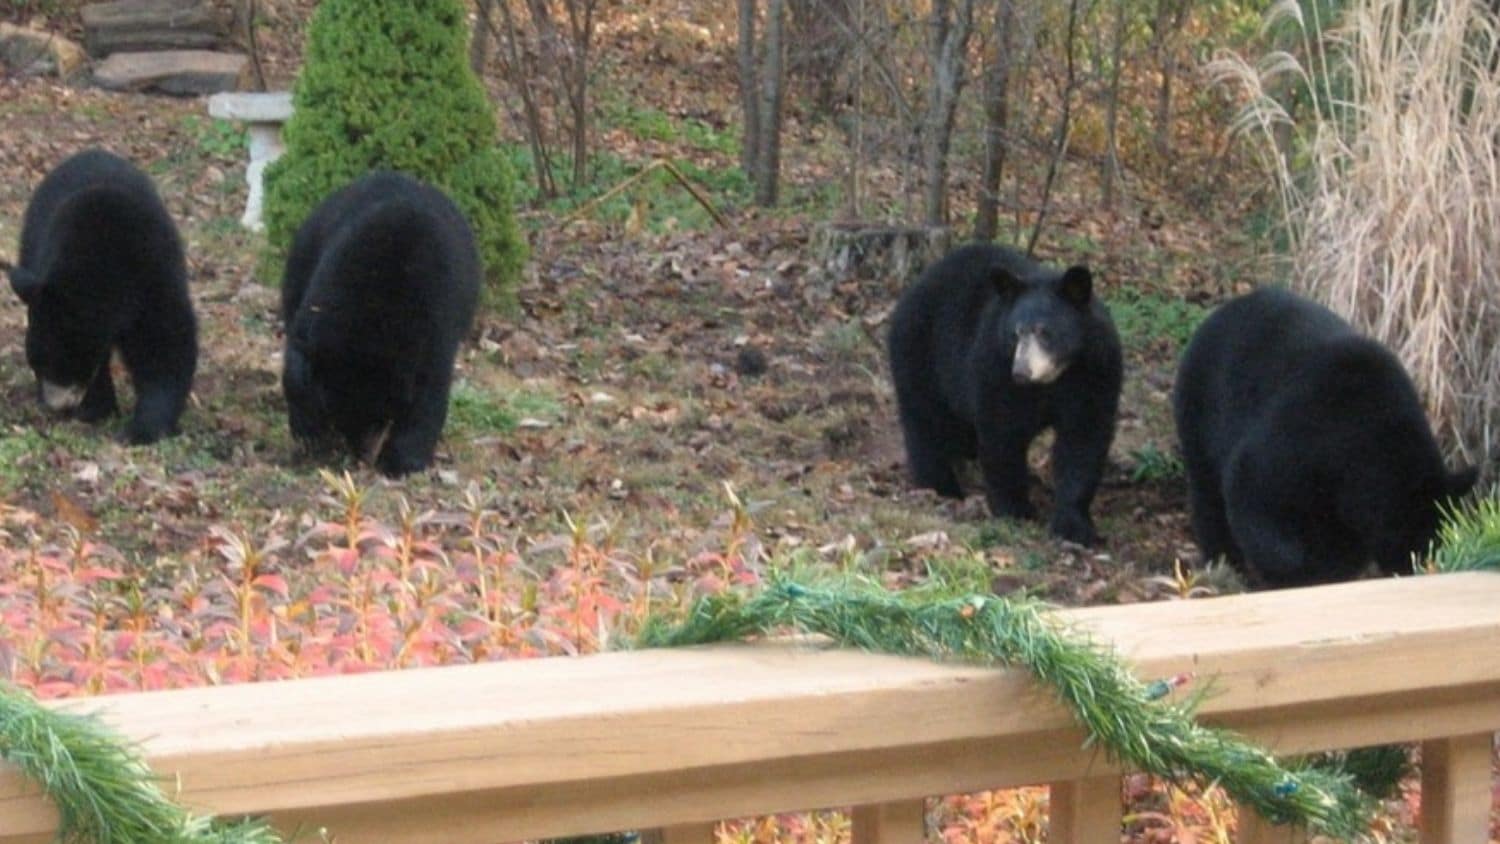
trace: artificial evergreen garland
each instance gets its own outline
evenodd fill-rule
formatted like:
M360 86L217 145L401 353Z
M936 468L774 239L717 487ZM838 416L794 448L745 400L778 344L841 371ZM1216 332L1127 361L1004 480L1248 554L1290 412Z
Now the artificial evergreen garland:
M1445 513L1434 547L1427 555L1428 565L1417 571L1431 573L1470 571L1500 571L1500 495L1493 493L1472 499Z
M60 820L57 840L66 844L279 844L284 839L260 821L229 823L193 816L164 796L152 773L140 758L92 717L56 712L40 705L24 689L0 685L0 757L18 766L26 777L40 785L57 808Z
M1136 679L1111 652L1066 633L1039 601L978 595L932 597L918 591L896 594L872 588L819 588L776 576L762 593L746 599L731 593L701 598L681 624L649 623L636 642L640 647L670 647L726 641L788 629L828 636L838 644L886 653L1026 668L1053 689L1095 741L1117 760L1145 772L1174 780L1191 779L1221 785L1235 800L1273 822L1303 825L1316 832L1351 841L1366 829L1370 805L1345 773L1321 768L1287 769L1266 752L1227 730L1202 726L1193 720L1190 705L1166 701L1167 681L1145 684Z

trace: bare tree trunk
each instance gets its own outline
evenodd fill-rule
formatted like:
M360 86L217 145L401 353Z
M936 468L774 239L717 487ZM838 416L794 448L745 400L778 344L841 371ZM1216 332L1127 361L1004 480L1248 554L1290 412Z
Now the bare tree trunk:
M779 191L780 145L784 83L784 25L785 19L784 0L768 0L767 21L760 72L761 94L760 115L760 138L757 146L756 203L764 207L776 205Z
M506 77L522 99L525 132L533 159L533 168L540 196L549 199L557 196L557 187L552 175L551 154L545 126L533 82L539 75L538 71L527 58L527 53L522 44L522 36L509 2L494 2L491 7L499 10L505 27L503 32L496 29L492 18L481 18L490 26L492 36L504 48Z
M851 41L855 52L855 69L851 92L854 100L854 111L851 135L851 155L849 164L845 214L849 220L858 220L862 216L861 199L863 190L864 90L866 14L866 0L857 0L854 25L858 29Z
M1172 87L1177 68L1177 56L1175 46L1175 36L1185 22L1189 6L1187 0L1158 0L1153 25L1153 49L1158 66L1160 77L1155 108L1154 145L1159 160L1165 164L1169 159L1171 151L1171 111Z
M922 154L925 177L924 192L924 217L927 225L940 226L948 222L947 181L949 152L958 96L966 77L966 55L972 31L974 0L960 0L956 12L951 0L934 0L932 8L930 51L933 66L928 105L922 128Z
M1014 0L995 0L995 51L984 74L985 150L974 237L983 240L992 240L997 236L1000 188L1008 149L1007 135L1010 113L1010 83L1014 49L1015 11Z
M595 27L594 16L597 0L567 0L566 7L568 18L570 41L570 52L565 83L572 125L572 187L576 190L585 183L587 176L588 154L588 86L591 45Z
M1121 174L1118 143L1118 116L1122 70L1123 46L1125 38L1127 13L1125 0L1116 0L1108 96L1106 108L1106 153L1101 172L1102 204L1106 210L1112 210L1115 203L1116 184Z
M756 19L758 11L758 0L737 0L738 12L738 31L737 54L739 70L739 89L743 118L741 169L753 183L758 177L758 149L761 138L760 117L760 94L757 71L756 50Z
M476 24L471 35L469 55L470 68L477 75L483 75L488 58L493 27L493 6L496 0L476 0Z
M819 114L831 114L850 92L842 89L840 75L857 43L847 36L858 13L855 7L861 0L787 0L787 61L786 73L789 80L802 79L811 84L813 106Z
M244 49L250 57L252 71L257 91L266 91L267 85L257 33L259 7L258 0L236 0L232 9L235 28L242 36Z
M1054 147L1042 189L1040 208L1026 248L1027 255L1033 254L1050 207L1050 197L1056 176L1066 152L1071 128L1071 104L1076 82L1075 48L1079 0L1070 0L1068 21L1064 45L1066 52L1066 68L1065 87L1062 93L1062 105L1054 140Z

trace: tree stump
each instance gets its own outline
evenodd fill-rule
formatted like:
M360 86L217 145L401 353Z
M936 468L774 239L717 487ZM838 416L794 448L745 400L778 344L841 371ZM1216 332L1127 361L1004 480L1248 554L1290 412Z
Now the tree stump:
M158 50L207 50L222 46L227 33L227 23L209 0L120 0L116 2L90 4L82 8L85 46L91 56L100 57L120 52L146 52Z
M866 223L855 221L826 223L819 226L814 236L814 254L819 275L834 283L850 278L877 279L894 279L898 287L905 284L948 250L952 240L952 229L945 227L909 226Z

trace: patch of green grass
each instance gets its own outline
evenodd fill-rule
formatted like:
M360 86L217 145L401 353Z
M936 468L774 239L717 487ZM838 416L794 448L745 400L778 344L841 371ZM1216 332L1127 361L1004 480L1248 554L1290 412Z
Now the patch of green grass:
M624 224L633 214L641 214L640 222L646 229L658 233L673 230L702 230L715 224L709 212L668 172L659 168L589 211L590 219L614 225ZM543 207L557 216L567 216L629 179L650 163L631 162L613 153L601 151L591 156L588 182L575 190L567 190L569 175L565 170L566 161L553 160L553 179L563 192L559 197L542 202L534 177L517 181L516 193L519 204ZM747 202L751 192L750 184L737 167L704 168L685 161L673 161L674 167L694 185L720 213ZM516 172L534 173L531 152L525 145L511 144L502 146ZM533 220L532 225L551 225L554 220Z
M771 210L784 214L809 214L818 213L826 216L844 205L844 182L840 179L829 179L803 184L782 184L782 200L778 207ZM898 219L905 214L904 210L893 206L886 213L894 219Z
M46 453L48 442L36 429L26 428L0 436L0 492L6 495L13 494L24 487L28 476L28 465L37 455Z
M110 112L98 104L90 103L86 103L77 107L73 113L77 116L84 118L91 122L100 123L110 120L113 116Z
M653 351L645 353L639 358L631 362L629 369L633 375L649 383L665 383L670 381L680 365L678 361L665 354Z
M978 528L972 544L979 549L1008 548L1037 542L1043 539L1042 527L1039 522L997 518L985 522Z
M603 103L604 123L627 131L641 139L652 140L676 146L688 146L703 151L738 157L740 147L739 135L734 125L721 130L699 119L675 117L655 108L630 102L620 97L605 96Z
M486 393L469 386L462 385L453 389L450 399L449 423L452 428L466 432L489 431L508 433L515 430L520 418L510 409L502 396Z
M470 434L495 433L506 434L514 431L524 419L533 419L548 423L556 422L562 415L562 406L554 396L539 392L496 393L484 391L467 384L460 384L454 388L450 397L449 423L454 430Z
M1060 234L1060 256L1057 262L1071 265L1077 262L1076 256L1087 255L1096 255L1103 251L1099 243L1086 233L1065 231Z
M183 128L201 150L214 157L223 158L240 158L245 147L247 130L240 123L217 119L207 119L194 115L188 115L183 118Z
M858 319L851 319L834 325L823 330L818 337L817 344L820 350L831 360L858 360L864 351L874 345Z
M1159 448L1155 442L1149 442L1131 452L1132 467L1130 476L1131 482L1136 484L1155 483L1179 479L1184 476L1185 468L1180 457L1171 451Z
M1165 340L1180 349L1187 343L1193 332L1209 312L1207 308L1180 298L1152 292L1139 292L1126 290L1111 298L1108 305L1124 345L1131 349L1140 349L1159 340Z
M214 238L229 238L239 233L243 228L237 218L230 216L219 216L205 222L199 231L206 236Z

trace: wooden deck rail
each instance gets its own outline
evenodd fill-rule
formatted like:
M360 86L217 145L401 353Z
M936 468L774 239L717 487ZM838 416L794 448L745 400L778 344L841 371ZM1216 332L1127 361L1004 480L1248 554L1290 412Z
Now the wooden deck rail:
M66 702L65 707L95 711L142 747L157 772L180 781L182 799L204 812L269 814L288 829L300 823L328 828L340 844L489 843L651 826L669 844L707 842L715 819L830 806L853 806L856 842L910 844L921 839L923 796L1035 783L1053 783L1053 841L1117 842L1121 815L1118 772L1082 741L1068 714L1022 672L961 667L790 644L608 654L106 697ZM1454 574L1200 600L1065 611L1064 618L1119 648L1146 679L1190 671L1215 691L1203 707L1210 720L1242 730L1279 752L1292 753L1396 741L1424 742L1424 843L1471 844L1487 841L1492 733L1500 726L1500 575ZM14 770L0 770L0 844L48 841L55 822L52 809ZM1283 840L1283 833L1252 825L1242 840Z

